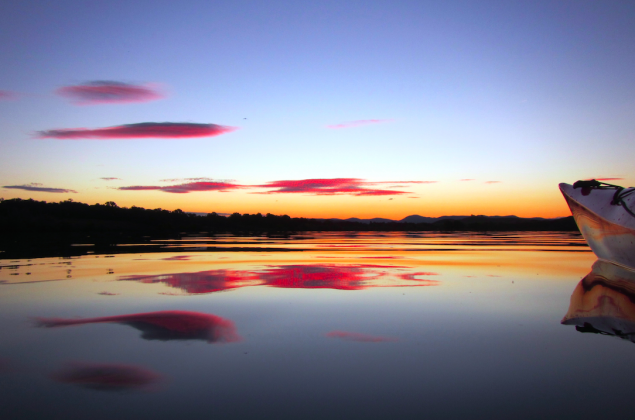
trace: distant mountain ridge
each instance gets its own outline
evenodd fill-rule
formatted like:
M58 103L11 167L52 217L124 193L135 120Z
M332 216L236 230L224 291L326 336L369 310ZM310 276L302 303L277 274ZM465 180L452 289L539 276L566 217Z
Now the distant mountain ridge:
M486 216L482 215L474 216L476 215L466 216L450 216L428 217L417 215L411 215L399 220L380 218L365 219L355 218L341 219L337 218L323 219L318 220L327 220L343 222L353 222L366 224L377 223L429 223L431 224L439 221L448 220L462 220L468 218L478 218L487 220L492 219L492 220L503 219L514 219L520 221L527 220L525 221L536 220L553 220L558 218L551 219L538 217L526 218L522 218L514 215L502 216Z

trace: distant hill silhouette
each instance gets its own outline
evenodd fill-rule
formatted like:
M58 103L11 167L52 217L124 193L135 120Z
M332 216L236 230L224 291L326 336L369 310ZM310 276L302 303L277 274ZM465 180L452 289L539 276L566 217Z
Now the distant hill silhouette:
M416 224L421 223L434 223L445 220L461 220L472 217L483 217L494 220L499 219L510 219L508 218L516 219L520 221L525 220L557 220L555 219L547 219L538 217L530 218L522 218L513 215L505 216L450 216L428 217L417 215L410 215L400 220L396 220L383 218L361 219L357 218L340 219L336 218L327 219L325 220L335 221L354 222L366 224L377 223L412 223ZM321 221L326 219L317 219Z

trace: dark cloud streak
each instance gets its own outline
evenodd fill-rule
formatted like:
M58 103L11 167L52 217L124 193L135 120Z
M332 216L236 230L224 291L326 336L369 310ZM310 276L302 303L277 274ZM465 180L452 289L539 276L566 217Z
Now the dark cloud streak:
M163 123L149 122L94 129L81 128L63 129L41 131L37 132L37 138L72 139L70 140L83 139L110 140L129 139L152 138L171 139L204 137L211 137L234 131L238 128L218 125L214 124L182 123L162 122Z
M60 87L55 93L71 100L77 105L86 105L109 104L146 102L161 99L165 96L152 85L137 85L113 81L92 81L84 84Z
M58 193L77 193L77 191L69 189L41 187L36 185L42 185L40 184L29 184L26 185L3 186L3 188L10 189L19 189L27 191L41 192Z
M119 187L118 190L129 191L137 191L156 190L171 193L187 193L192 192L215 191L224 192L245 187L237 184L221 182L192 182L190 183L166 186L137 186Z

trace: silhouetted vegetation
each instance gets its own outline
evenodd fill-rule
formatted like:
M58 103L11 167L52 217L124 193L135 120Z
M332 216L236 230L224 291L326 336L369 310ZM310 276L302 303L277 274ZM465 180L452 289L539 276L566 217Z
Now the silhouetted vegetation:
M91 244L92 252L99 254L125 252L147 252L155 248L158 253L166 250L151 241L155 239L179 238L188 235L212 235L222 233L249 234L265 234L271 236L287 235L294 232L315 231L578 231L572 217L557 219L526 219L514 217L503 217L471 216L459 220L449 219L428 223L406 223L402 222L362 223L353 221L297 218L292 218L287 215L259 214L243 214L235 213L227 217L213 213L202 215L187 213L181 210L147 209L138 207L122 208L112 202L91 205L70 200L54 203L41 201L16 199L0 200L0 258L32 258L48 256L65 256L84 255L87 251L73 244ZM244 250L239 246L223 250ZM118 248L117 244L129 244ZM253 252L259 249L247 248Z
M113 202L91 205L70 200L54 203L33 200L12 199L0 201L0 234L54 233L114 233L138 235L149 235L206 232L303 231L510 231L514 230L523 231L535 230L540 231L577 231L577 226L571 217L556 219L526 219L514 217L503 217L471 216L458 220L443 220L433 223L411 223L395 222L367 224L342 220L292 218L287 215L257 214L243 214L235 213L227 217L212 212L205 216L184 212L179 209L172 211L161 209L146 209L134 206L129 208L119 207Z

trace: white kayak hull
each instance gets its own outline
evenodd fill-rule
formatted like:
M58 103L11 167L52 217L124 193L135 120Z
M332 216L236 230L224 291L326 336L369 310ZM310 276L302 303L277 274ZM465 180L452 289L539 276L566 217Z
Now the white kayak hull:
M610 188L575 188L571 185L563 183L559 185L561 191L583 236L592 250L600 260L607 261L630 269L635 271L635 218L621 205L612 204L613 199L616 189ZM624 198L624 203L631 209L635 208L635 193Z

